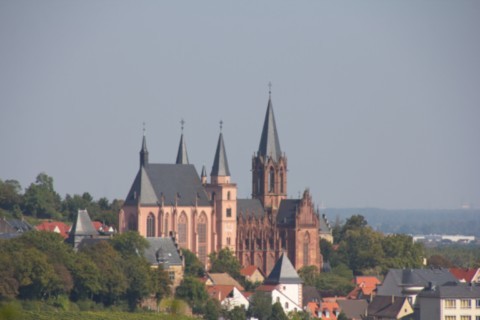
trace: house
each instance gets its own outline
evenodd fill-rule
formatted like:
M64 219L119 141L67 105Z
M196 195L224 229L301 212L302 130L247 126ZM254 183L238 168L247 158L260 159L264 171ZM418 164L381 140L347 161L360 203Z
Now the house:
M480 268L450 268L449 270L460 282L473 283L480 283Z
M428 287L418 294L417 301L419 309L419 320L441 319L444 320L475 320L480 319L480 286L474 284L458 283L449 283L438 286L432 283Z
M94 221L92 222L94 227L99 233L99 234L106 235L111 235L115 233L116 231L114 227L112 226L105 225L105 224L99 221Z
M233 286L240 290L240 291L244 291L244 287L233 278L227 273L207 273L206 276L205 286L222 285Z
M336 300L341 310L349 320L361 320L366 313L368 305L368 304L367 300L363 299L352 300L350 299L338 299Z
M317 317L323 320L336 320L341 311L340 307L337 302L335 298L323 298L321 302L320 307L317 313Z
M29 223L22 219L23 220L15 219L8 219L4 217L0 219L0 234L2 238L9 238L18 236L25 232L32 230L33 228Z
M245 277L246 280L253 283L259 282L259 283L263 282L265 278L261 271L256 266L252 265L245 267L240 270L240 274Z
M377 287L381 282L377 277L373 276L356 276L353 280L355 284L355 287L347 296L348 299L371 299L374 294Z
M62 222L56 221L45 221L34 227L36 230L54 232L59 234L65 239L67 239L69 234L70 228L70 226Z
M265 274L269 274L279 257L285 252L296 270L307 265L314 265L320 270L322 266L322 259L319 242L319 233L322 228L319 221L319 212L316 208L308 188L299 199L287 199L287 175L289 174L286 154L282 151L274 114L270 91L258 149L251 160L252 189L252 198L243 199L237 198L237 184L232 180L227 158L226 146L221 126L209 180L204 165L199 176L195 167L189 161L182 125L182 131L175 163L150 163L145 134L142 139L139 168L119 213L119 232L133 230L145 237L164 237L176 235L180 247L192 251L206 267L209 263L207 255L227 247L235 253L242 266L256 266Z
M332 228L325 214L322 214L319 219L320 228L319 233L319 235L320 239L324 239L329 242L333 244L333 237Z
M393 320L405 318L406 316L413 315L414 310L407 297L384 296L377 295L373 299L368 306L366 315L365 320Z
M302 282L295 269L286 254L282 254L280 258L274 266L271 272L262 285L257 288L257 290L269 293L272 299L272 304L279 302L286 314L292 311L298 311L303 310L302 305L303 301L302 292L303 294Z
M415 305L415 300L418 293L428 286L430 282L440 285L450 282L457 282L458 280L446 269L440 268L442 269L390 269L387 273L381 285L377 285L377 295L384 296L407 297L411 305Z
M210 297L215 299L219 301L220 303L225 309L230 310L237 306L248 310L249 304L249 300L236 286L232 285L212 285L206 287L208 293Z
M145 238L149 244L149 246L144 252L144 256L153 268L162 267L169 275L169 277L172 282L172 287L173 291L179 286L184 276L184 260L178 247L178 246L171 237L162 237L158 238Z

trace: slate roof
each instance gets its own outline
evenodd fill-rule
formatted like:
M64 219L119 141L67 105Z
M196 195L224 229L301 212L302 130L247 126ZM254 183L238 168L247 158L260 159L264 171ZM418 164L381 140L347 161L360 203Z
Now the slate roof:
M178 250L172 238L168 237L161 237L155 238L147 237L146 239L150 246L144 251L144 256L150 264L155 265L163 264L166 268L172 266L176 266L183 265L183 262Z
M295 221L296 217L297 209L300 205L300 199L285 199L281 201L277 216L277 223L278 225L287 226L291 226L295 225Z
M446 269L390 269L387 274L382 284L377 286L377 291L378 295L393 295L402 296L402 287L426 287L431 282L440 285L450 282L455 282L458 280Z
M214 161L211 173L211 176L230 176L230 173L227 159L225 145L224 147L223 135L224 134L220 133L217 145L216 153L215 154Z
M367 310L368 304L367 300L361 299L356 300L342 299L337 299L337 302L342 312L344 312L348 319L361 319L361 317L365 315L365 311Z
M265 214L264 208L263 207L259 199L237 199L237 214L242 216L242 217L246 219L248 215L249 216L253 216L257 218L262 218Z
M28 222L24 220L14 219L9 219L3 218L4 223L5 223L11 227L16 232L20 233L28 231L33 229L33 228Z
M185 144L183 133L181 135L178 151L176 160L176 164L189 164L187 151L186 146L186 142Z
M372 316L381 317L392 319L396 319L396 317L402 309L405 303L408 303L408 297L380 296L375 296L367 308L368 316Z
M320 293L318 291L315 286L303 286L302 289L303 306L306 306L308 303L313 302L320 303L321 299Z
M179 206L194 206L196 202L200 206L209 206L210 204L206 192L196 171L194 166L189 164L180 165L176 164L150 164L147 166L141 167L133 183L125 201L127 205L155 206L162 202L162 196L164 205L175 205L176 201Z
M325 214L322 214L319 219L319 228L322 233L331 233L331 228L329 224Z
M269 97L266 114L262 131L261 138L258 151L258 154L262 156L266 159L269 155L273 160L278 161L281 156L281 150L276 125L271 98Z
M465 283L448 283L441 286L433 286L424 290L418 294L418 297L439 298L453 298L460 299L465 298L480 299L480 286L476 285L472 285Z
M284 252L279 259L275 264L269 276L265 279L264 284L301 284L302 282L295 269Z
M70 237L75 236L94 236L99 235L97 231L94 227L87 210L78 210L77 217L73 224L71 229L70 232Z

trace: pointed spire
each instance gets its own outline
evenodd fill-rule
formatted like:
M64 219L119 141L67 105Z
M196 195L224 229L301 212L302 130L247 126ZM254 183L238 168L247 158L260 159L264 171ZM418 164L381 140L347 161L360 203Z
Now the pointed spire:
M147 166L148 164L148 152L146 144L145 129L145 121L143 124L143 133L142 146L140 152L140 166Z
M223 136L222 132L220 132L216 151L214 159L214 162L211 173L211 176L230 176L230 172L229 170L225 147L224 145ZM221 130L222 130L223 122L221 120L220 125Z
M286 254L282 253L281 257L277 261L271 271L264 283L267 284L298 284L302 283L302 281Z
M281 151L276 125L273 109L271 98L271 84L269 84L269 97L265 119L262 132L261 139L258 151L258 154L266 158L270 156L274 161L278 161L281 156Z
M181 136L178 151L177 153L176 164L189 164L187 151L186 146L183 135L183 131L185 122L183 119L180 121L181 127Z
M201 173L201 181L203 185L204 183L204 186L207 182L207 174L205 166L203 165Z

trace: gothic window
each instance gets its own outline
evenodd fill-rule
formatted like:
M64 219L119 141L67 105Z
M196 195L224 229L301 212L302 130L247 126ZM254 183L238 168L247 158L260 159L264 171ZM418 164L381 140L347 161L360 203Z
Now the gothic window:
M215 192L212 192L211 195L211 200L214 201L215 199L215 194L216 196Z
M229 190L227 193L227 200L231 200L231 193Z
M147 237L154 237L155 235L155 219L153 213L150 213L147 218Z
M199 251L198 252L199 260L204 264L206 264L207 250L206 251L207 245L207 219L205 213L202 212L202 213L199 218L197 227Z
M187 248L187 241L188 237L187 230L187 218L185 212L181 212L183 213L181 214L178 223L178 241L180 246L185 248L186 246Z
M305 235L304 239L303 250L303 265L306 266L310 264L309 257L309 249L310 237L308 233L308 231Z
M280 193L282 193L283 195L284 191L284 176L283 169L281 169L280 172Z
M168 222L169 218L169 214L167 213L165 216L164 231L164 235L167 236L168 236L169 228Z
M231 217L232 215L232 209L231 208L227 208L226 211L226 217Z
M231 245L231 237L227 237L226 239L227 245Z
M272 193L274 192L275 179L274 176L275 178L275 173L273 168L270 168L269 177L270 175L269 180L269 192Z

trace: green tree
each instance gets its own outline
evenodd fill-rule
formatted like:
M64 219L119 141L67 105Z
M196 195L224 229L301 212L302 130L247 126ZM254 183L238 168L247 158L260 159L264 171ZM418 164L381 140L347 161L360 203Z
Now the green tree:
M152 275L153 291L158 302L164 298L171 295L171 288L172 282L167 271L164 270L162 266L160 266L152 270Z
M203 313L206 302L208 298L208 294L205 287L204 283L197 279L190 276L185 277L177 288L175 294L176 298L182 299L186 301L191 306L194 313Z
M272 307L272 312L269 318L267 319L274 320L288 320L288 318L283 309L280 303L281 302L275 302Z
M324 239L320 239L320 249L323 256L323 260L326 261L331 261L331 258L334 250L333 249L333 245L328 241Z
M247 315L245 310L244 308L239 306L235 306L232 310L226 311L225 310L224 315L225 319L232 320L242 320L247 319Z
M234 278L238 280L242 280L241 279L240 271L241 267L239 262L233 253L227 248L222 248L218 253L212 252L209 256L211 264L211 268L210 272L215 273L222 273L226 272L227 273Z
M20 183L15 180L6 180L5 182L0 179L0 209L3 209L12 212L17 208L19 208L22 204L22 197L21 193L22 189Z
M185 276L201 277L205 274L205 270L203 265L195 254L190 251L191 250L185 249L181 249L182 254L184 258L185 264Z
M24 196L24 202L25 212L35 217L44 218L60 219L61 215L59 212L61 204L61 198L55 191L53 185L53 178L44 173L40 173L36 178L36 182L31 184L26 190Z
M203 319L210 320L218 320L220 313L220 309L221 311L220 305L218 301L213 299L208 299L205 306L205 310L204 312Z
M309 266L305 266L300 269L298 273L303 282L304 285L309 286L315 286L317 282L318 278L320 274L318 269L315 265L311 265Z
M102 288L101 280L102 281L100 272L96 264L91 260L90 256L82 252L78 252L75 256L73 271L74 286L72 290L72 296L73 300L89 299L93 299L93 297L99 295Z
M412 237L404 234L395 234L393 235L385 236L382 240L382 246L384 254L384 260L382 264L385 273L390 268L420 268L422 265L424 254L423 245L419 243L414 243Z
M342 311L337 318L337 320L349 320L348 318L343 311Z
M269 319L272 313L272 308L271 297L265 292L257 291L251 296L249 308L246 314L250 317L255 317L261 320Z
M361 227L347 230L344 238L340 244L340 248L345 255L348 262L349 267L353 270L354 274L362 274L363 270L375 268L381 265L384 255L382 244L382 234L374 231L368 227Z
M134 256L129 256L123 259L123 263L124 273L127 279L128 284L125 295L130 309L131 311L135 310L140 301L151 293L154 289L150 267L149 263L142 257Z
M140 236L138 232L134 231L129 231L119 234L115 234L111 242L116 251L120 253L124 258L131 256L143 256L145 250L149 247L149 243L144 237Z

